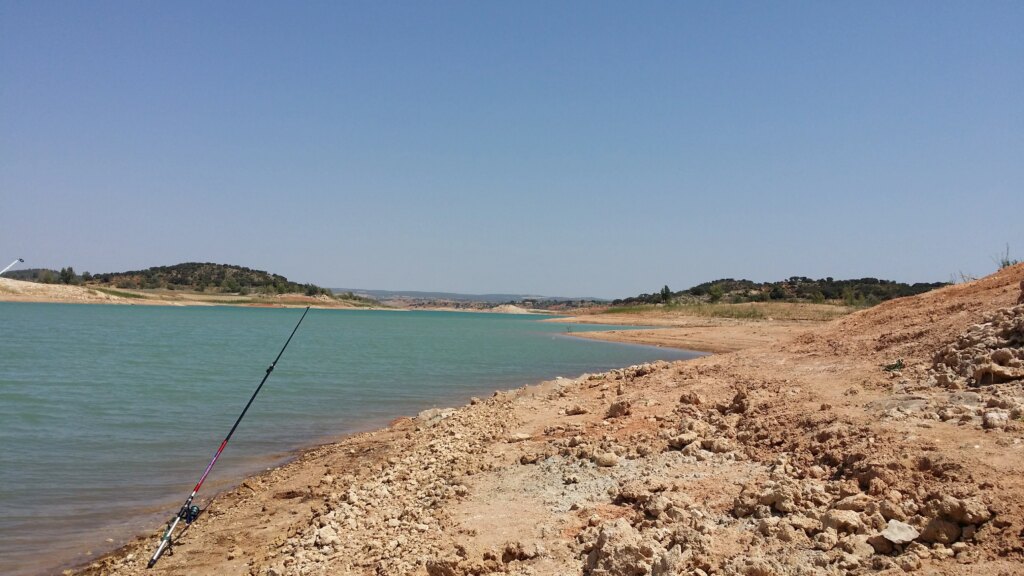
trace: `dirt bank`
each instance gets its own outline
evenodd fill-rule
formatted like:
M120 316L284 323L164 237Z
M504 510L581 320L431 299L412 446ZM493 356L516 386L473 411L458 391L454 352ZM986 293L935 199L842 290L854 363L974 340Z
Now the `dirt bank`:
M822 325L827 321L849 313L853 310L844 306L817 304L772 303L723 304L684 306L666 308L654 307L626 312L583 313L577 316L548 320L552 322L632 326L642 326L647 328L573 333L577 337L720 353L773 344Z
M235 305L261 307L297 307L309 305L318 308L367 308L349 302L336 300L323 295L313 297L300 294L287 294L268 296L242 296L237 294L203 293L162 290L128 290L90 287L86 286L35 283L0 277L0 302L16 302L145 305L170 306L198 306Z
M1013 374L1024 346L1024 307L1016 306L1024 264L978 281L876 306L815 329L739 351L684 362L651 364L550 382L488 397L459 409L432 410L388 428L311 450L287 466L248 480L237 489L217 497L154 570L144 569L158 530L84 569L82 574L412 574L442 576L477 574L623 575L722 574L1024 574L1024 381L1004 378L985 384L986 374Z
M614 330L595 332L572 332L573 336L592 339L677 348L718 353L729 352L766 345L781 341L820 325L820 323L783 321L735 321L693 318L690 326L646 329ZM614 322L619 325L626 322Z

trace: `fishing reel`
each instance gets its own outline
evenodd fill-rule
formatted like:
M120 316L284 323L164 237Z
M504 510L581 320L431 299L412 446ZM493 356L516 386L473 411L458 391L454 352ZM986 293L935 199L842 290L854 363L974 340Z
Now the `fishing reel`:
M188 507L183 506L179 512L178 516L188 525L197 519L201 512L201 509L196 505L192 505Z

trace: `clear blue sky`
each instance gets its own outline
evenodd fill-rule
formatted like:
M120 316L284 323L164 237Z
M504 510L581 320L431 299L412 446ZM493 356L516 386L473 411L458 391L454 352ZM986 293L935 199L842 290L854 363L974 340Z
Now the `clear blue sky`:
M620 297L724 277L774 280L796 275L942 281L957 273L987 275L1008 242L1013 257L1024 258L1024 2L276 2L0 2L0 265L24 256L25 265L105 272L197 261L239 264L326 286Z

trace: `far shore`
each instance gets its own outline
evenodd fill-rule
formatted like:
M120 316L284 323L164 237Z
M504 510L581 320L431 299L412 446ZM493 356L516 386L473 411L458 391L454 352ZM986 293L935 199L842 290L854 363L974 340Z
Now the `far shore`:
M506 304L487 309L473 309L443 306L410 308L368 304L364 302L332 298L325 296L308 296L297 293L274 295L162 290L123 289L105 286L52 284L29 282L0 277L0 302L139 305L150 306L203 306L272 307L308 307L328 309L375 310L401 311L406 310L453 311L459 312L551 315L549 311L528 309L513 305Z
M769 304L726 304L673 311L651 310L638 313L587 313L544 321L573 324L593 324L643 327L639 329L578 332L569 331L570 335L582 338L666 347L714 353L726 353L774 343L823 324L827 321L850 312L848 308L830 305L773 303ZM696 315L692 312L699 312L708 315ZM737 319L728 315L741 315Z

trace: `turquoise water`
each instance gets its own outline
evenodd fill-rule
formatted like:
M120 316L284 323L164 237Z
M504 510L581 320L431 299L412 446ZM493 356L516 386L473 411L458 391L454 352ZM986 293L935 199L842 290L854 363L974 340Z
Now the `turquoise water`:
M82 562L140 532L157 529L188 494L301 315L301 310L222 307L165 307L0 303L0 506L0 574L52 573L68 563ZM566 337L567 325L539 322L535 316L434 312L311 310L201 491L200 501L247 474L284 458L291 450L371 427L429 407L462 404L467 398L562 375L569 377L657 359L681 359L697 355L675 350L605 343ZM572 332L602 328L573 325Z

